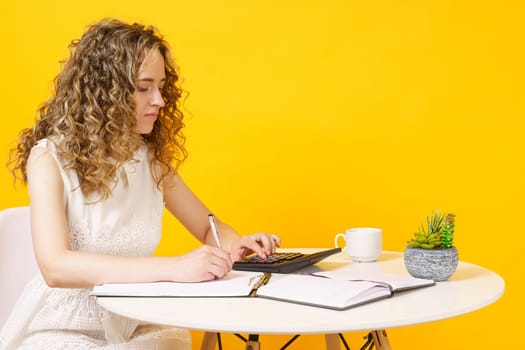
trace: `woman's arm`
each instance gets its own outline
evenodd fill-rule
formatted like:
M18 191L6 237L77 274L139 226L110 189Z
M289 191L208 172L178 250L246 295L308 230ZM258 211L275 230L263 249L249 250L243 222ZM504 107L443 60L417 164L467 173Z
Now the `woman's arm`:
M197 197L188 187L179 175L171 175L164 183L164 199L166 207L198 240L205 244L212 246L216 246L207 215L212 212ZM240 236L233 228L216 218L217 225L222 248L229 253L234 261L242 258L247 254L253 252L260 256L264 257L275 252L276 247L280 246L280 240L278 236L259 233L244 236Z
M47 284L52 287L81 288L88 288L98 284L114 282L190 281L200 281L223 277L231 268L231 260L227 253L217 248L204 246L188 254L176 257L125 257L74 251L69 248L69 231L63 197L63 183L56 161L48 150L36 147L29 156L27 169L29 194L31 199L31 223L35 254L42 274Z

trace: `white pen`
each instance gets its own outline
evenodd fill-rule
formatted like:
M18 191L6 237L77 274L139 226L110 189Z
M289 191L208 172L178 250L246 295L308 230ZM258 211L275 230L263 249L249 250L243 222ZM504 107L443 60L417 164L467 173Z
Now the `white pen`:
M210 213L208 216L212 233L216 242L217 247L222 248L221 245L219 237L219 233L217 227L214 215Z

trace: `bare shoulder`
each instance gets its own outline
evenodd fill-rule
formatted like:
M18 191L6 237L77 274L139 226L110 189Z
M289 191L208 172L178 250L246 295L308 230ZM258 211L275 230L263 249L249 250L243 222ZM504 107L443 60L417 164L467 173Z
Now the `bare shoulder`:
M59 176L58 164L52 152L48 148L44 147L33 147L29 155L27 162L27 169L28 179L30 180L32 176L37 175L42 176L46 174L53 176Z
M28 168L35 166L41 166L49 163L52 164L54 163L56 166L56 162L52 153L47 147L33 147L30 152L27 162L28 162Z

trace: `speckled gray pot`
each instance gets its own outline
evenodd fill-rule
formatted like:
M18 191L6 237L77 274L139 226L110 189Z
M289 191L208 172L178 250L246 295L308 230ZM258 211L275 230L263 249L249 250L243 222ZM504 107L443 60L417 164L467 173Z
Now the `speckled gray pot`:
M407 270L413 277L429 279L436 281L446 281L455 271L458 264L458 250L454 247L447 249L423 249L407 247L404 253L404 262Z

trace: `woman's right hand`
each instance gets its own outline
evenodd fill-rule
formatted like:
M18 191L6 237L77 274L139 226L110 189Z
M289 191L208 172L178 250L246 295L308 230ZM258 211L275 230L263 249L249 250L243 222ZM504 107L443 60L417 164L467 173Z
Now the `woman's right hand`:
M199 282L223 278L232 269L233 263L229 253L219 248L206 245L204 245L188 253L178 256L174 258L175 266L171 266L170 280L178 282Z

